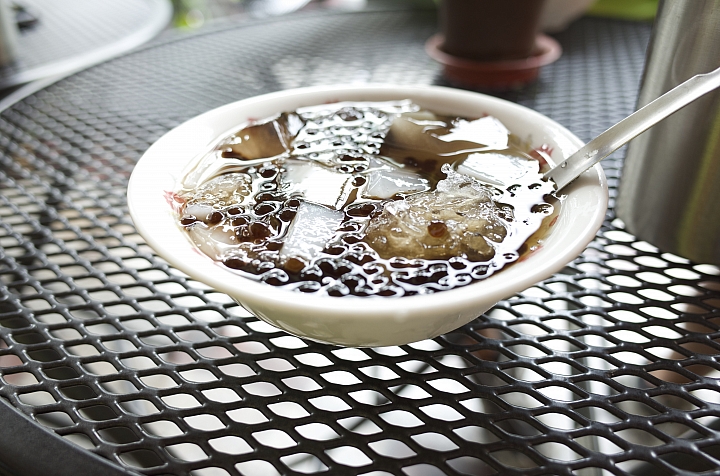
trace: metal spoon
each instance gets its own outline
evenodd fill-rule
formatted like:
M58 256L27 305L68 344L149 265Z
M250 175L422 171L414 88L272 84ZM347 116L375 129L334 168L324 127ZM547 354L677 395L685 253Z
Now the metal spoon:
M566 159L544 174L543 178L554 182L559 191L588 169L643 132L688 104L720 86L720 67L711 72L694 76L669 91L611 127L599 135Z

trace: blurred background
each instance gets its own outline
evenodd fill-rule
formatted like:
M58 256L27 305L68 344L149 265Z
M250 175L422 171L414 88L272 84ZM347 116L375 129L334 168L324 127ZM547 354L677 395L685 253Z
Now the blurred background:
M130 51L162 35L191 33L213 23L234 22L267 17L275 17L301 11L326 10L393 10L401 8L435 9L444 0L124 0L120 1L72 0L0 0L0 98L6 98L25 85L30 87L8 100L0 101L0 108L59 78ZM540 28L547 33L555 33L563 30L574 20L585 14L633 20L652 20L659 0L545 0Z
M243 15L259 16L283 14L302 9L331 8L351 10L369 8L392 8L392 5L414 3L420 7L433 6L440 0L172 0L174 11L172 26L178 28L198 28L209 21ZM652 20L657 8L658 0L547 0L547 9L560 14L564 12L571 14L579 9L592 15L635 20Z

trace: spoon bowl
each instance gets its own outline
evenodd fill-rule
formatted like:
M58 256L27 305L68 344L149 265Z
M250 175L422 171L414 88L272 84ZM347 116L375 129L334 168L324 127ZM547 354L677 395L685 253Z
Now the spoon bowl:
M576 136L549 118L522 106L478 93L431 86L354 85L316 87L283 91L238 101L197 116L167 133L148 149L134 169L128 188L129 209L137 230L158 255L192 278L230 296L257 317L294 335L320 342L357 347L399 345L438 336L470 322L501 300L508 298L559 271L582 252L595 235L605 216L608 194L605 176L599 167L594 167L565 189L558 216L538 249L525 255L517 262L484 280L447 291L398 298L376 297L330 297L285 290L242 277L198 251L178 224L172 197L186 166L199 154L206 152L217 139L234 130L250 118L261 118L307 106L336 101L382 101L410 99L424 108L444 114L468 117L495 116L531 147L547 146L552 161L558 163L584 144Z

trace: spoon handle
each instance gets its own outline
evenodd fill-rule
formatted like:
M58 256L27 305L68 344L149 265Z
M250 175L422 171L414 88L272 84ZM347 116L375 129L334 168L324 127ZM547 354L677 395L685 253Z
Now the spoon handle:
M711 72L694 76L669 91L603 132L569 157L544 174L544 179L554 181L558 191L571 182L583 172L652 126L698 98L720 87L720 67Z

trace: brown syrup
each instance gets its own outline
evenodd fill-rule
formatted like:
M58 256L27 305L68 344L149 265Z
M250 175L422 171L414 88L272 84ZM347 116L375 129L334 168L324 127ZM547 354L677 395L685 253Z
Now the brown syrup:
M450 289L484 279L538 246L556 208L550 202L551 184L540 180L538 154L528 150L495 119L487 117L474 120L442 116L423 110L408 101L381 103L342 103L304 108L248 125L225 139L196 165L183 182L179 195L186 201L178 222L204 254L242 275L275 286L332 296L402 296L430 293ZM486 175L493 168L503 173Z

